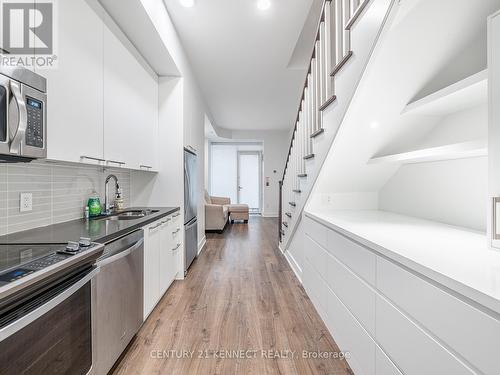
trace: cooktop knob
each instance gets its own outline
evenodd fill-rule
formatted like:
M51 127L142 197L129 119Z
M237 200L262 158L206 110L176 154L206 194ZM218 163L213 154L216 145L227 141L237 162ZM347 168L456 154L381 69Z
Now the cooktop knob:
M87 247L91 246L91 242L92 243L90 238L81 237L79 241L80 248L81 247Z
M80 246L79 243L70 241L67 245L66 247L66 251L71 252L76 252L80 250Z

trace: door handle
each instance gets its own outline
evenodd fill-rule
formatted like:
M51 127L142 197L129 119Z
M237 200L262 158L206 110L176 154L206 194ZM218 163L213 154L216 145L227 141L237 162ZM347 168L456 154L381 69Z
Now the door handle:
M17 130L12 140L10 147L10 152L14 154L20 154L21 148L21 144L25 136L27 125L27 114L26 105L23 99L21 91L21 87L19 83L10 80L11 91L15 97L18 108L19 113L19 117Z
M497 209L500 204L500 197L493 197L492 200L492 239L495 240L500 240L500 235L497 230L497 217L498 211Z

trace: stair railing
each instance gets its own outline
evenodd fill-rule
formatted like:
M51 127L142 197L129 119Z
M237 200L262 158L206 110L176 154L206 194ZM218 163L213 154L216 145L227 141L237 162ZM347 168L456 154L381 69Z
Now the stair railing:
M357 21L370 0L325 0L323 5L309 64L303 87L286 162L280 186L280 241L291 217L290 212L282 213L288 209L297 205L296 201L300 190L300 179L307 177L306 164L307 160L314 158L314 153L312 140L323 132L322 121L322 112L336 100L334 85L334 77L347 62L352 55L350 32L352 27Z

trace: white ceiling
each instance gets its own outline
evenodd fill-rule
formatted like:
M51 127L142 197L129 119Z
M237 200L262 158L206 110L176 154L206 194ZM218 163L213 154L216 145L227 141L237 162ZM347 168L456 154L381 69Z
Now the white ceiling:
M299 54L305 48L296 48L297 41L308 44L312 50L312 40L305 40L314 37L313 33L303 33L302 29L309 30L311 22L306 22L309 14L315 14L311 9L312 4L317 4L318 0L271 0L273 6L265 12L257 9L257 0L198 0L192 8L181 7L179 0L165 0L165 3L189 58L214 121L218 127L241 130L272 130L292 128L295 119L305 74L306 64L302 67L298 66Z

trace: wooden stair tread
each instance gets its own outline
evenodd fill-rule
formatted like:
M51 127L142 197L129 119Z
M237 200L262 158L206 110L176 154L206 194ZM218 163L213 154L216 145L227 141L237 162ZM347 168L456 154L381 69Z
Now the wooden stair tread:
M330 74L330 76L335 76L342 68L346 64L353 54L352 50L351 52L350 50L334 68Z
M288 228L288 223L284 222L282 224L286 227Z
M369 4L370 0L364 0L352 16L347 23L345 27L345 30L350 30L359 18L368 4Z
M296 207L296 203L294 202L289 202L289 203L292 207Z
M312 153L312 154L307 155L302 158L305 160L311 159L315 157L315 154Z
M300 178L304 178L307 177L307 174L305 173L301 174L296 175Z
M329 98L319 107L319 111L321 112L325 110L328 106L337 100L337 96L335 95L334 95Z
M324 131L324 128L321 128L315 131L315 132L311 134L310 138L314 138L318 136L323 133L324 133L325 129Z
M295 193L301 193L301 190L297 189L291 190Z
M286 216L290 218L292 217L291 213L287 213L289 212L285 213Z

